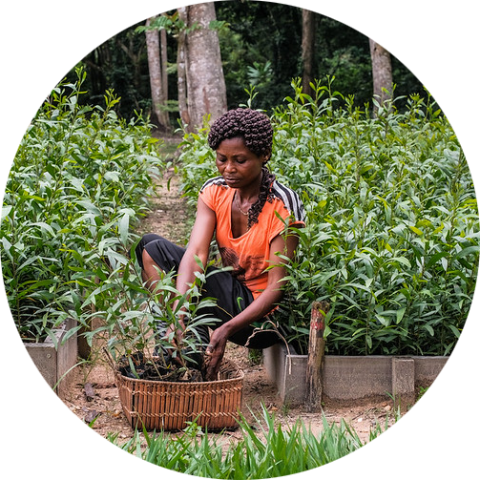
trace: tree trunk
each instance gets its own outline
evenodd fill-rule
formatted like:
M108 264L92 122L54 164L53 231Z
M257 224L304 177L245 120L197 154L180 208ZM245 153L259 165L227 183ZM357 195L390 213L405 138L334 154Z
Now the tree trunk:
M217 32L209 28L209 23L217 19L213 2L194 5L187 7L187 28L191 29L186 36L186 62L187 98L188 112L190 120L189 129L191 130L202 126L204 116L209 114L212 122L227 111L226 89L221 58L219 41ZM192 28L195 23L196 27Z
M308 353L306 377L307 387L307 391L306 406L310 412L321 411L323 389L322 391L322 372L325 347L324 330L325 332L325 318L330 309L330 304L324 300L320 302L314 302L312 306L310 325L310 329Z
M157 29L148 29L153 19L147 19L146 23L147 29L145 30L147 47L148 61L150 81L152 102L152 109L159 128L166 130L167 126L165 111L161 108L164 104L164 93L162 87L162 76L160 50L160 44L159 33Z
M392 78L392 66L390 53L377 43L370 39L370 50L372 62L373 88L373 94L376 99L381 105L385 103L385 101L391 98L392 94L393 81Z
M302 10L302 64L303 68L302 81L302 92L312 96L314 91L310 85L314 80L314 62L315 40L315 23L316 15L314 12L307 10Z
M168 75L167 70L168 66L167 47L167 32L164 28L160 32L161 58L162 87L163 97L163 103L166 107L168 102L169 97L168 92ZM168 110L164 110L164 118L168 129L169 121L169 117Z
M183 127L187 127L190 123L190 118L189 118L186 93L186 63L185 40L185 31L181 29L178 33L177 62L177 78L178 98L179 114ZM183 21L186 26L187 21L187 14L186 7L180 7L178 10L179 19Z

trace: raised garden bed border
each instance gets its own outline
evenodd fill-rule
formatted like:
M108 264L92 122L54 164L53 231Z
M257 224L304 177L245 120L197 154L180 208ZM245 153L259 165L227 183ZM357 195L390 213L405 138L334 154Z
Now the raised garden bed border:
M68 319L59 329L55 330L55 334L57 345L57 349L51 338L47 338L43 343L32 343L24 342L26 349L35 365L49 386L54 389L58 396L63 400L67 395L74 365L77 363L77 334L73 335L64 342L64 338L68 330L76 326L76 322L72 319Z
M324 355L321 372L322 397L321 401L350 402L381 397L388 398L394 398L404 406L408 406L414 403L420 388L426 388L431 385L441 371L449 357L436 356L344 356ZM305 403L307 392L307 381L306 376L308 355L289 354L285 345L277 344L263 351L265 368L269 377L275 384L284 404L292 406Z

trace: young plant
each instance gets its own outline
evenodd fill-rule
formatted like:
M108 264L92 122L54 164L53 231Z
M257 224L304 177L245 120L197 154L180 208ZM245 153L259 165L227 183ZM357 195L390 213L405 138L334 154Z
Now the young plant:
M154 180L164 166L157 152L156 140L151 137L149 125L140 117L127 121L118 117L115 110L119 100L111 91L105 92L105 106L81 105L82 87L85 80L85 70L78 69L76 83L62 82L53 90L32 121L18 149L6 186L0 232L0 248L4 283L10 308L19 333L25 341L41 341L69 316L79 319L78 328L89 318L89 311L82 307L85 299L109 277L117 255L124 256L136 238L133 228L148 211L148 197L154 193Z
M202 286L208 276L215 274L216 270L198 272L195 280L184 294L180 294L175 287L175 272L159 272L159 279L156 283L154 290L150 291L142 281L138 265L133 262L134 246L129 257L116 254L110 259L111 273L87 298L82 306L96 305L95 312L91 314L102 321L102 326L86 334L88 340L91 344L94 338L103 336L106 341L106 347L115 364L122 366L122 373L135 378L167 379L181 375L183 380L191 379L193 374L201 382L201 378L193 370L197 370L203 374L203 355L208 339L207 328L215 323L216 319L206 313L206 309L210 310L217 304L213 298L201 298Z

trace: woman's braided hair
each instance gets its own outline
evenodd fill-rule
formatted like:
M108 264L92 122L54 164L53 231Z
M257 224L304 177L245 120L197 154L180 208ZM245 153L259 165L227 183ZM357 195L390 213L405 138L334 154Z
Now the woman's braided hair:
M273 138L273 129L268 116L261 112L255 110L244 108L239 108L229 111L215 121L211 127L208 137L209 146L215 151L223 140L238 137L243 138L246 147L253 153L259 156L265 155L268 161L271 157ZM272 186L275 176L264 166L262 170L262 182L260 188L260 192L257 201L250 208L248 212L248 224L247 228L250 229L253 224L258 222L258 217L267 199L270 203L273 199Z

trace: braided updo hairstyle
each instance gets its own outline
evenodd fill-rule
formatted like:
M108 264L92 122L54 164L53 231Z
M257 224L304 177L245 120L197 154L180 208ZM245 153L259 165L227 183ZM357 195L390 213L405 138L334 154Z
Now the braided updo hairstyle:
M238 137L243 137L246 147L252 152L257 155L265 155L269 158L271 154L273 135L273 129L268 116L261 112L255 110L243 108L239 108L229 111L216 120L211 127L208 137L209 146L215 151L223 140Z
M253 153L258 156L265 155L267 159L265 163L269 160L272 152L273 130L271 123L267 115L261 112L255 110L244 108L239 108L229 111L217 119L211 127L208 137L208 142L211 149L216 150L223 140L238 137L243 138L246 147ZM266 201L272 202L273 197L272 186L275 176L264 166L262 170L262 181L258 198L256 202L252 204L248 212L248 230L254 223L258 223L258 217Z

